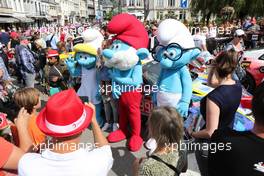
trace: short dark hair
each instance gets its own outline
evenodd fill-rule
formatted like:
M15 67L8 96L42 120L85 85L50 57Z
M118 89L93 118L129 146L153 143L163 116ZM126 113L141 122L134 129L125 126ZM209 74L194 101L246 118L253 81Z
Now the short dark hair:
M172 144L179 144L181 139L183 138L183 131L184 133L183 126L183 119L176 110L175 108L166 106L164 107L160 107L153 109L153 110L148 121L150 137L155 139L157 143L157 148L160 149Z
M228 50L230 51L225 51L221 53L215 58L215 62L216 72L219 77L220 78L224 78L228 76L229 74L233 73L237 66L238 62L238 57L237 52L236 52L233 50Z
M264 105L264 82L262 82L256 89L253 96L252 105L252 111L255 118L255 123L260 124L262 126L264 126L264 107L263 109Z

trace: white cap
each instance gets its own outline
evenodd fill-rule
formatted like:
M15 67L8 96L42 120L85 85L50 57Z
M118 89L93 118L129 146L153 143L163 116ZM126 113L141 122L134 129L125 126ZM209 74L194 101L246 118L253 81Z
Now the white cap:
M245 35L245 32L241 29L237 29L234 34L234 36L241 36Z
M102 43L104 39L103 35L99 32L101 31L91 28L90 28L86 30L82 33L83 40L84 38L84 43L88 43L90 44L97 49L100 48L101 48L102 44Z
M174 19L166 19L159 24L157 38L161 45L168 45L171 43L178 43L181 47L186 48L191 48L195 46L194 43L193 39L191 34L185 25L179 21L178 21Z

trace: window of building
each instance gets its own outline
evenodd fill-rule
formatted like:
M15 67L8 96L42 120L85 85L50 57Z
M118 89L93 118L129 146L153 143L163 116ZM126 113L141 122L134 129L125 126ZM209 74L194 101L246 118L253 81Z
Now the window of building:
M186 18L186 11L182 10L181 9L179 16L180 21L181 20L185 20Z
M0 7L3 8L7 8L8 6L7 5L7 1L5 0L0 0Z
M136 5L139 6L143 6L143 0L136 0Z
M168 6L171 7L175 7L175 0L168 0Z
M157 0L157 6L159 7L163 7L163 0Z
M135 0L129 0L129 6L134 6L135 4Z

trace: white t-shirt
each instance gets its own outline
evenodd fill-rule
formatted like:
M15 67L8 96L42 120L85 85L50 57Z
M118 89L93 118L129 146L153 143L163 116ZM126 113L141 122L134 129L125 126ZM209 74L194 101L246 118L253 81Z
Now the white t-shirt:
M200 34L195 34L197 35L193 35L193 39L195 44L195 47L197 47L201 49L204 48L201 46L206 46L206 37Z
M70 153L61 154L53 152L47 149L42 152L42 154L30 153L24 155L19 162L18 169L18 175L21 176L88 176L86 175L93 176L106 176L112 166L113 162L112 153L109 145L105 146L90 151L87 149L80 149Z

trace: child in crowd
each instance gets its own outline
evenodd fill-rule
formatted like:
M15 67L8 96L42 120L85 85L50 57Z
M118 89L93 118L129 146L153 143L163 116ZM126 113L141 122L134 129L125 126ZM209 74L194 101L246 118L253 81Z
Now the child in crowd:
M150 176L155 175L178 176L181 172L185 172L187 169L187 150L180 150L180 146L184 131L183 128L183 118L176 112L175 108L169 107L158 107L153 110L148 120L149 137L156 141L156 147L153 153L147 158L136 159L134 163L134 176Z
M104 62L103 58L100 58L98 63L97 64L98 72L100 83L100 91L104 105L105 116L106 118L106 122L103 127L102 130L104 131L108 130L111 125L111 116L113 113L113 123L112 130L115 131L119 128L118 122L117 103L118 105L117 100L113 99L111 92L111 78L109 77L108 70L109 70L105 65L104 67ZM107 43L107 41L104 41L103 43L103 47L106 47Z
M68 75L66 70L67 70L66 66L60 62L59 55L59 53L55 50L49 50L47 55L48 63L45 67L44 70L46 82L48 83L47 90L49 90L49 94L52 95L61 91L67 89L67 84L65 80L68 80L69 75Z
M37 89L33 88L24 88L15 92L14 97L14 101L16 105L20 108L24 107L31 116L28 123L28 131L31 137L34 144L37 145L43 143L45 140L45 136L39 129L36 124L37 110L37 109L41 108L40 92Z

